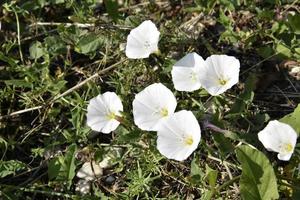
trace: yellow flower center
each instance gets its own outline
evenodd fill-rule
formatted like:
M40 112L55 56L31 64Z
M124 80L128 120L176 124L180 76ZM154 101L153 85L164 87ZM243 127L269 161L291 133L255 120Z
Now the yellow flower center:
M111 120L116 118L116 117L115 113L111 112L109 112L106 116L107 120Z
M193 143L193 138L190 136L186 138L184 142L186 144L184 145L191 146Z
M225 85L227 84L228 80L222 78L218 78L220 79L218 80L220 85L224 86Z
M160 114L163 118L164 117L168 116L168 112L167 108L162 108L160 112Z
M197 80L197 76L195 72L191 72L190 77L192 81L192 82L196 82Z
M283 145L283 150L288 153L292 152L293 150L293 145L291 143L287 143Z

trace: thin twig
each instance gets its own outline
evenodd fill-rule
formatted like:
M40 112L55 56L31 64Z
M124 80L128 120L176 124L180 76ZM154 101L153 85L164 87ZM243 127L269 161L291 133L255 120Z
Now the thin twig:
M17 34L18 46L19 50L20 58L23 64L24 62L21 46L20 27L19 18L17 13L13 7L13 11L14 13L16 18L17 28Z
M32 111L41 109L42 108L52 104L56 101L62 97L67 95L68 94L81 87L91 80L113 69L118 65L122 63L128 59L124 59L104 69L97 73L96 73L90 77L79 83L73 87L69 89L63 93L55 97L51 100L49 102L47 105L43 105L30 108L22 110L17 111L4 116L0 116L0 120L4 118L6 118L21 114Z

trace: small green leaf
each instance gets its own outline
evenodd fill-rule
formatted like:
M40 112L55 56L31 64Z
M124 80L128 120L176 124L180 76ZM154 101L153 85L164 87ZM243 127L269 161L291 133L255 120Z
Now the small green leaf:
M267 157L261 152L246 145L241 145L236 151L237 157L242 166L242 175L240 181L240 190L242 199L249 200L267 200L278 199L279 197L277 186L277 182L275 174L272 166Z
M298 104L298 105L294 111L294 112L287 115L280 119L279 121L284 123L288 124L294 128L298 135L299 135L300 131L300 104Z
M206 166L206 179L211 187L214 187L216 184L217 179L218 171L214 170L207 165Z
M296 13L298 14L293 15L289 14L288 17L288 23L291 27L293 30L295 34L300 34L300 14Z
M276 46L276 52L277 52L279 56L286 58L292 57L291 56L291 50L286 46L280 43L279 42Z
M30 57L32 59L37 59L41 57L46 53L45 50L42 45L39 41L37 41L32 44L31 45L29 49Z
M100 47L103 42L103 40L97 35L93 33L92 33L85 35L81 37L76 46L75 50L80 53L84 54L88 54L94 52Z
M26 169L26 165L23 163L19 161L15 160L10 160L8 161L0 161L0 177L2 178L9 175L14 174L18 171L21 170Z
M119 19L118 5L118 1L116 0L106 0L104 1L106 10L109 16L115 21L117 21L118 17Z
M55 179L58 175L61 167L61 163L59 162L58 157L57 157L53 158L53 159L49 161L48 166L48 176L50 180Z
M246 80L244 92L237 97L235 102L232 107L230 111L230 114L242 113L246 108L252 101L254 97L254 93L253 90L255 89L256 83L256 76L253 74L251 74Z

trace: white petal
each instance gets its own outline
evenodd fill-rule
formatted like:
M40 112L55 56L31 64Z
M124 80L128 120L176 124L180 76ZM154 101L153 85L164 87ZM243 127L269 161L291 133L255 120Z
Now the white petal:
M127 38L126 50L125 51L127 57L132 59L147 58L152 53L158 51L158 44L160 32L157 29L155 25L152 21L148 20L142 23L137 27L132 30L131 31Z
M229 89L238 82L239 78L239 74L240 66L239 60L232 56L222 55L212 55L205 60L205 66L199 75L200 81L202 85L211 95L215 96L225 92L225 91ZM225 81L225 83L221 84L222 81Z
M276 120L272 120L268 124L263 130L258 133L258 138L262 143L267 150L272 151L279 153L277 157L281 160L289 160L294 150L294 148L296 144L297 138L297 134L293 128L287 124L280 122Z
M177 112L172 115L164 121L158 129L157 147L160 153L170 159L174 159L180 161L184 160L193 153L193 152L197 147L200 141L201 137L201 132L199 124L197 120L191 111L182 110L182 111Z
M121 101L119 97L113 92L106 92L103 94L101 94L94 98L90 100L87 110L87 124L92 130L101 132L105 133L109 133L117 128L120 123L116 120L113 118L108 117L112 115L120 116L120 112L123 111L123 106Z
M292 153L288 154L286 154L284 155L279 153L277 156L279 160L288 161L289 161L292 155Z
M201 73L201 69L204 67L205 63L201 56L200 56L196 53L189 53L177 62L173 67L171 72L172 76L172 79L175 89L179 91L189 91L187 92L193 91L198 89L202 86L201 85L199 77L199 73Z
M134 122L140 129L145 130L152 131L157 129L162 120L174 112L177 104L176 99L171 91L161 83L154 83L146 88L135 96L133 103L133 108ZM166 111L166 115L162 115L162 110Z
M87 180L93 180L98 177L102 175L103 174L103 170L102 169L99 165L94 162L85 162L79 170L76 175L78 177ZM93 170L92 168L91 164L92 166L93 164Z

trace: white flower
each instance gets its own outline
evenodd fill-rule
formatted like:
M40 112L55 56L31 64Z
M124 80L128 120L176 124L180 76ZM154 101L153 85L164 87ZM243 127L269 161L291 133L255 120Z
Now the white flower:
M201 138L201 132L199 124L197 120L191 111L182 110L182 111L177 112L172 115L164 121L158 129L157 147L160 153L170 159L174 159L180 161L184 160L191 155L193 151L197 148Z
M297 134L293 128L290 125L274 120L269 122L267 126L261 131L258 134L258 138L262 143L267 150L269 151L273 151L278 153L277 157L281 160L287 161L290 159L295 147L297 139Z
M88 194L90 191L91 184L89 180L81 179L77 182L75 190L83 194Z
M85 162L79 170L76 175L78 177L82 179L90 181L93 180L97 178L103 174L103 170L101 166L93 161L94 162Z
M90 100L87 110L87 124L92 130L101 132L105 133L109 133L117 128L120 123L121 122L117 121L116 117L121 115L119 111L123 111L123 106L121 101L119 97L113 92L106 92L103 94L101 94L94 98Z
M199 74L200 81L203 88L205 88L208 92L209 93L214 96L218 95L224 92L230 88L238 82L239 78L240 63L239 60L232 56L222 55L212 55L205 60L205 65L204 67Z
M136 59L143 58L147 58L152 53L158 51L158 45L159 37L160 33L153 22L149 20L142 22L138 27L137 27L132 30L131 31L127 38L126 50L125 51L128 58Z
M173 83L176 90L181 91L185 91L189 92L191 91L198 90L201 86L199 75L205 64L205 62L201 56L200 56L196 53L189 53L177 62L176 62L171 71Z
M163 119L172 114L175 110L177 103L176 99L172 92L166 87L160 83L154 83L146 88L135 96L133 103L133 108L134 122L140 129L150 131L155 131Z

